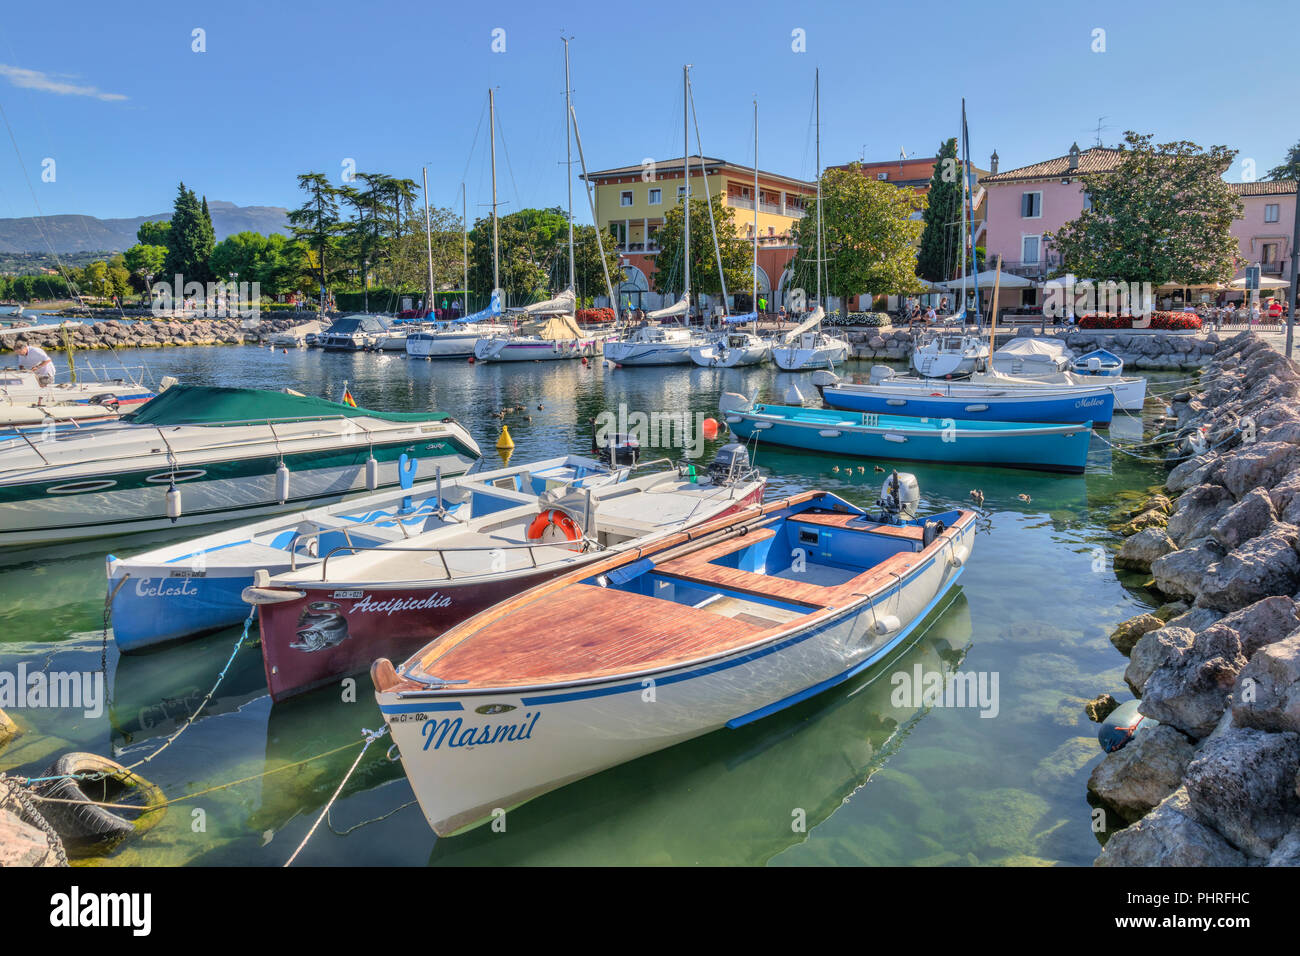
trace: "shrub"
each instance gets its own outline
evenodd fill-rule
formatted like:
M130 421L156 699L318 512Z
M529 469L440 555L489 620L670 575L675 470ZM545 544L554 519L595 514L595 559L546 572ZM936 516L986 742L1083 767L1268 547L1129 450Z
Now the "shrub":
M612 323L615 319L614 309L610 308L589 308L577 310L575 318L580 325L603 323Z

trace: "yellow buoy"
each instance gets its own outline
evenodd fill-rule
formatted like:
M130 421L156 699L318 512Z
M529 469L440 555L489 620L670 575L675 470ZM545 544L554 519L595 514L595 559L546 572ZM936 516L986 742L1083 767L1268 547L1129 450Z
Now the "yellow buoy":
M514 443L508 431L508 426L503 425L500 435L496 443L497 449L514 448Z

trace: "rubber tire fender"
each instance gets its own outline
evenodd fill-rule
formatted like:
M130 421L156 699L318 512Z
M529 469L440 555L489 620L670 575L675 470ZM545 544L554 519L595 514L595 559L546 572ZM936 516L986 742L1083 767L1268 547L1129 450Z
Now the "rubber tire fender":
M41 776L59 778L42 782L36 786L36 796L76 802L70 803L35 801L41 812L60 835L71 855L84 856L105 854L128 838L145 832L157 824L166 812L164 808L141 814L133 820L122 815L122 811L96 805L98 781L77 779L69 775L103 773L124 788L138 790L142 799L142 808L162 807L166 802L164 794L157 786L112 760L93 753L70 752L57 759ZM123 802L112 798L105 802Z

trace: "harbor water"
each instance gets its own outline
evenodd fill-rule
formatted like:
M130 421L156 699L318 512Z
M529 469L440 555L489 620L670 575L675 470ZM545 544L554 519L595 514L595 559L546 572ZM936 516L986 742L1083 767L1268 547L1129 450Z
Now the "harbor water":
M385 738L372 747L298 860L306 864L645 864L1090 865L1099 848L1084 782L1102 755L1083 702L1105 691L1127 700L1122 663L1106 637L1118 623L1150 607L1139 577L1122 580L1109 564L1116 501L1164 480L1162 466L1117 451L1094 435L1086 476L847 459L758 446L754 462L770 477L768 497L810 488L828 489L862 506L875 503L886 468L911 471L921 483L922 513L971 506L971 490L983 491L986 518L957 586L914 641L859 678L740 730L724 730L585 779L507 813L504 826L438 840L427 825ZM293 389L338 400L345 385L363 408L448 411L468 428L493 464L502 408L514 442L513 462L591 450L591 420L605 412L633 426L639 411L660 427L642 458L679 457L687 443L705 464L727 436L705 441L695 429L725 390L779 402L792 383L814 400L810 377L764 368L709 370L692 367L618 369L568 362L489 364L411 361L400 354L342 354L246 347L139 350L125 360L191 384ZM190 728L140 770L177 802L146 832L91 865L281 865L301 842L355 758L363 730L383 727L367 675L274 706L267 695L259 648L251 643L238 650L213 698ZM92 751L128 764L159 750L211 689L241 633L239 628L124 658L104 631L104 554L133 555L170 536L97 540L0 567L0 670L103 671L107 699L101 713L33 708L12 710L26 732L0 754L0 770L34 777L67 751ZM958 674L986 692L958 707L924 697L923 684ZM1118 413L1110 439L1137 440L1141 424ZM866 364L849 363L847 373L866 376Z

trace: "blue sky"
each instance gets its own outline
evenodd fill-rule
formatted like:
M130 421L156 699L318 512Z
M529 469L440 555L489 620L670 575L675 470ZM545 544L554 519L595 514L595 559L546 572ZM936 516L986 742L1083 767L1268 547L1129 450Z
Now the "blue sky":
M814 67L822 69L822 163L932 155L940 139L957 133L961 95L967 97L973 158L982 166L996 147L1003 170L1065 153L1072 141L1091 146L1101 116L1103 142L1114 144L1127 129L1236 148L1241 154L1228 179L1243 179L1242 159L1253 159L1261 177L1300 136L1300 121L1283 104L1295 72L1276 34L1259 30L1282 10L1276 3L1103 2L1065 7L1049 3L797 4L761 0L639 4L577 1L553 10L536 3L310 2L140 2L108 6L77 1L60 4L11 4L0 27L0 99L23 160L0 131L0 217L86 213L106 218L168 211L179 179L208 197L249 205L296 205L296 173L318 169L339 182L343 162L416 180L428 165L431 202L459 208L460 181L467 180L471 219L490 199L486 145L486 89L496 86L501 120L498 169L503 210L565 202L562 34L571 36L574 100L591 169L681 155L681 64L690 61L705 153L748 164L752 156L751 99L760 104L760 166L788 175L813 176L811 105ZM192 51L195 28L205 30L206 53ZM54 183L40 178L45 158L56 161ZM794 30L804 30L806 53L792 52ZM491 51L496 28L505 30L505 53ZM589 222L582 194L575 188L576 217ZM1092 52L1098 30L1104 30L1105 52Z

